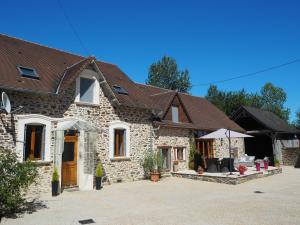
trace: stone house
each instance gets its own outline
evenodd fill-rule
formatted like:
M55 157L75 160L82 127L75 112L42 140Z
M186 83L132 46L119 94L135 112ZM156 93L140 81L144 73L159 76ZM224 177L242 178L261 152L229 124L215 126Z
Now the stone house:
M36 191L50 191L51 174L55 165L58 169L62 187L78 186L82 190L89 190L93 189L95 167L100 160L103 164L105 176L104 181L109 183L114 182L131 181L144 178L144 171L142 165L144 155L149 151L158 151L162 154L164 172L172 171L174 160L179 161L180 170L188 169L188 159L190 148L190 144L196 140L198 151L208 157L227 157L228 142L219 140L199 141L197 137L223 127L238 131L245 131L222 112L203 98L133 82L116 65L99 61L92 57L83 57L0 34L0 91L5 93L9 96L12 107L11 113L0 110L0 146L6 149L11 149L15 151L21 161L28 160L35 161L39 168L40 176ZM233 145L239 149L239 154L244 154L244 139L233 140Z

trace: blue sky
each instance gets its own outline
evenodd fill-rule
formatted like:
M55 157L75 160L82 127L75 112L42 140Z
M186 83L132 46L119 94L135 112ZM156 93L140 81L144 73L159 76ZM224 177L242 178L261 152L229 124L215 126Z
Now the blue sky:
M72 23L87 49L89 53L83 49L66 20L57 0L47 1L35 1L31 0L21 1L11 0L2 2L0 12L0 32L6 34L82 55L92 54L98 59L116 64L135 81L143 83L147 77L149 65L164 55L170 55L176 59L181 69L187 68L190 72L191 80L193 84L209 82L251 72L296 59L300 59L300 1L253 0L221 1L177 1L159 0L96 1L60 0ZM295 111L300 108L300 63L254 76L217 85L221 90L236 90L243 88L252 92L259 91L265 82L269 81L278 86L284 88L288 96L286 106L292 109L291 119L295 119ZM192 94L202 96L206 95L207 85L192 88Z

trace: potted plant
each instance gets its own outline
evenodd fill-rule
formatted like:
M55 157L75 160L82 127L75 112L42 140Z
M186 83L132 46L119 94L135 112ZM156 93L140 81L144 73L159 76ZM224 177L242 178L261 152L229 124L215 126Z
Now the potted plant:
M241 164L240 164L238 168L238 169L240 173L240 175L244 175L245 171L247 171L247 167L245 165Z
M103 170L101 162L99 162L96 168L95 174L96 184L96 190L100 190L101 188L101 183L103 174Z
M256 171L260 171L261 160L255 160Z
M269 161L268 157L265 157L263 160L264 164L264 168L266 172L268 169Z
M150 151L145 155L143 165L146 176L150 176L150 180L155 182L159 181L160 176L160 172L159 171L161 162L160 159L160 154L152 151Z
M275 159L274 162L275 167L280 168L280 161L277 159Z
M173 163L173 171L175 172L179 171L178 170L179 161L175 160Z
M52 176L52 196L56 196L60 193L58 193L59 183L59 176L57 167L54 167L54 170Z

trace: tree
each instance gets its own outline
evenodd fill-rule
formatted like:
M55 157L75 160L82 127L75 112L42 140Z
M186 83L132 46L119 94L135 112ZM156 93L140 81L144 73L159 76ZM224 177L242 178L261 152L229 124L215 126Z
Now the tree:
M283 119L288 122L290 111L289 109L284 107L284 103L286 102L287 98L285 91L281 88L277 87L270 83L267 83L262 87L261 92L261 101L262 109L273 112L274 113L282 119Z
M207 92L206 99L215 105L221 110L223 111L229 116L242 105L246 106L250 106L273 112L281 118L288 121L289 117L290 110L284 107L284 103L286 102L286 94L282 88L276 87L270 83L266 83L261 89L260 94L254 93L248 93L243 89L234 92L232 91L222 91L218 90L217 86L213 85L210 86Z
M162 59L157 62L152 64L149 69L148 77L146 81L147 84L159 87L173 90L177 90L177 91L186 93L190 90L191 86L189 74L189 71L186 69L182 71L178 69L178 67L175 59L172 58L165 55Z
M0 148L0 222L2 217L8 214L16 212L23 204L25 200L24 196L28 188L35 180L38 174L37 169L33 163L29 161L22 163L18 162L17 155L11 151Z
M296 120L294 122L294 126L298 129L300 129L300 108L296 113Z

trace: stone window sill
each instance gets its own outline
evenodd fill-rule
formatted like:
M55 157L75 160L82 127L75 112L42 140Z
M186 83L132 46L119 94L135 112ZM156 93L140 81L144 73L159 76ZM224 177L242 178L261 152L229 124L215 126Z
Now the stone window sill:
M50 166L52 163L52 161L44 161L39 160L35 161L30 161L33 163L37 166Z
M109 159L113 162L120 161L128 161L132 160L128 157L116 157Z
M86 106L97 107L101 105L97 103L95 103L81 102L75 102L76 105L81 106Z

